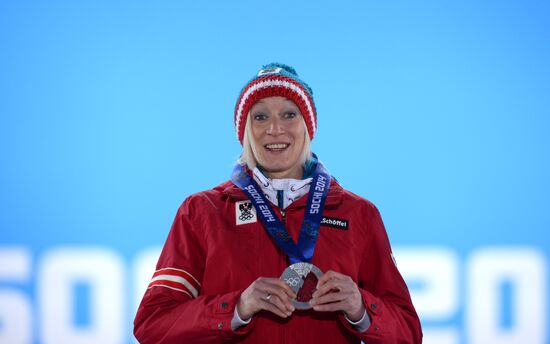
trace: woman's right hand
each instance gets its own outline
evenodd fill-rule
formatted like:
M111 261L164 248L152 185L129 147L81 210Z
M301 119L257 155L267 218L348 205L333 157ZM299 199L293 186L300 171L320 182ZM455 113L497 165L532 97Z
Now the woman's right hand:
M262 309L273 313L283 318L290 316L295 309L290 300L292 298L296 298L296 295L284 281L278 278L274 278L260 277L251 284L248 288L244 290L240 297L237 307L238 313L242 320L247 320Z

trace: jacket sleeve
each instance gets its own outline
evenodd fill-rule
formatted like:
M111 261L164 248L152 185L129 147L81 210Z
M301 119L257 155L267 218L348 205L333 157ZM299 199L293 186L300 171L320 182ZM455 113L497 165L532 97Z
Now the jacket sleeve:
M363 332L358 332L356 328L347 321L344 316L340 315L343 324L365 343L380 344L422 343L422 332L420 322L411 300L408 289L396 266L392 253L388 237L379 212L374 205L369 204L368 218L369 235L370 239L366 248L366 252L360 268L358 284L367 313L371 320L369 328Z
M176 216L162 251L154 274L138 309L134 322L134 335L141 344L166 343L164 344L191 342L196 343L213 343L231 340L245 335L252 330L254 323L231 330L231 320L242 290L238 290L220 295L201 295L201 282L203 277L206 255L206 247L203 234L198 228L205 228L199 217L195 216L196 211L204 211L204 207L194 207L190 197L179 208Z

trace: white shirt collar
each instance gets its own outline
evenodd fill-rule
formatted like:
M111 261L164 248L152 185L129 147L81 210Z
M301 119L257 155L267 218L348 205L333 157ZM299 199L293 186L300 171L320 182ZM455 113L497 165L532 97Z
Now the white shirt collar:
M293 202L309 192L311 182L313 178L300 179L302 180L288 178L280 179L268 179L256 166L253 170L254 178L261 188L267 199L276 206L278 206L277 191L283 191L283 209L285 209Z

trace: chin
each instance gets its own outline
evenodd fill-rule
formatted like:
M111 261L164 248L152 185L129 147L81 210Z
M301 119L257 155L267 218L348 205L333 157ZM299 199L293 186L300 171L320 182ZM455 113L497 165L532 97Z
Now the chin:
M292 166L287 166L289 167L278 165L264 165L260 164L265 171L271 173L280 173L292 169Z
M259 164L263 169L268 177L273 178L289 178L300 179L302 174L298 175L296 172L296 163L292 164L293 163L283 164L262 164L260 161ZM278 176L273 177L273 174L277 174ZM294 176L291 174L296 174Z
M280 159L265 157L263 158L258 160L258 163L264 170L272 172L281 172L292 168L293 164L285 159Z

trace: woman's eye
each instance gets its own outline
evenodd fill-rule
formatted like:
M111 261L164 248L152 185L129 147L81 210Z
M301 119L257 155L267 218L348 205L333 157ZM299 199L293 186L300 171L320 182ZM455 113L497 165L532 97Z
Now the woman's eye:
M284 117L288 119L290 119L296 117L296 113L292 112L288 112L284 114Z
M254 114L253 118L256 120L261 120L259 121L267 119L267 115L260 113L256 114Z

